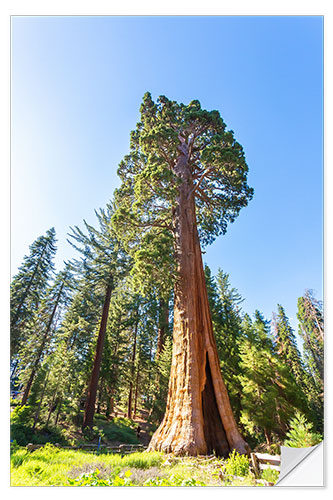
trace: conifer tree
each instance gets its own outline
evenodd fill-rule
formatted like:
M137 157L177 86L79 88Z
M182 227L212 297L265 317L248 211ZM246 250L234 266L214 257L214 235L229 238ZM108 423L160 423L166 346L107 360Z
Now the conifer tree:
M105 340L111 297L112 292L120 275L124 274L125 260L125 256L120 247L115 237L110 224L110 218L112 214L112 207L110 203L105 210L101 210L96 214L99 224L98 230L84 221L84 223L87 234L77 227L73 228L70 242L83 256L82 261L76 264L88 269L91 277L94 283L97 288L104 288L104 298L102 312L96 346L93 366L89 383L83 423L83 427L92 427L95 410L96 398Z
M323 432L324 394L324 320L322 303L316 300L313 294L310 290L306 290L303 296L298 299L298 311L297 315L299 322L299 334L303 341L303 350L305 362L306 376L306 392L309 404L315 416L313 419L318 431Z
M167 406L164 420L152 438L150 449L193 455L214 451L223 456L234 448L242 453L247 452L248 446L240 435L234 419L227 392L222 379L212 326L199 241L206 245L226 231L228 223L235 220L241 208L246 206L253 193L247 184L247 167L242 147L235 140L232 132L228 132L217 110L209 112L202 109L199 101L192 101L189 105L179 104L161 95L155 103L147 92L140 107L141 119L131 137L130 152L121 163L118 171L123 183L115 195L116 212L113 217L114 228L134 261L132 273L143 292L151 286L152 281L167 294L174 284L174 313L173 356Z
M273 317L274 320L273 325L275 337L278 347L278 353L295 378L297 384L304 396L304 402L302 410L311 421L316 423L320 429L322 420L321 416L320 403L316 397L316 387L312 376L306 369L297 346L295 335L284 310L282 306L278 304L278 314Z
M304 401L302 393L289 369L280 358L270 332L269 322L265 320L260 312L256 310L254 322L246 313L243 322L244 339L240 346L241 370L240 379L242 386L241 396L242 400L241 421L250 436L255 439L258 444L264 436L267 444L271 444L274 434L281 439L287 431L287 424L296 408L304 409Z
M25 333L27 339L19 353L21 369L20 378L24 386L23 394L21 404L26 405L34 379L43 359L49 348L55 327L55 323L61 309L66 303L70 289L72 276L69 270L69 265L67 264L64 269L57 274L53 284L49 288L41 304L40 308L36 311L35 316L29 324Z
M323 391L324 359L324 344L323 340L324 324L322 304L314 298L313 294L310 290L306 290L303 296L298 299L298 310L297 317L299 321L299 334L303 340L303 348L307 364L311 373L316 381L317 386Z
M10 293L11 311L10 326L11 324L11 354L17 361L17 355L20 348L26 339L23 333L26 323L30 321L38 308L45 293L49 280L54 269L53 259L56 251L55 229L53 228L47 231L45 236L41 236L35 240L29 248L30 252L24 259L17 273L12 280Z
M278 303L278 314L274 316L274 330L275 336L279 349L279 354L281 357L289 367L294 376L296 381L300 386L304 386L304 367L300 353L297 347L296 338L292 328L291 327L283 307Z
M78 273L76 277L77 283L75 293L64 316L57 335L57 344L55 350L55 355L63 358L63 368L61 377L63 382L61 386L57 385L57 392L55 396L57 405L56 414L58 418L64 401L67 401L69 406L75 413L78 417L80 410L82 401L84 401L87 387L90 378L96 345L96 334L99 328L100 312L103 306L104 293L97 293L91 282L89 269L84 269L81 274ZM50 398L53 399L53 393Z

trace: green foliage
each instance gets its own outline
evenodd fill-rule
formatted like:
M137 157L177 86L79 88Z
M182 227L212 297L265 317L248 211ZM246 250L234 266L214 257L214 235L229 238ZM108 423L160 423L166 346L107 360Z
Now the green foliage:
M52 273L54 269L53 259L56 252L56 247L55 230L52 228L47 231L45 236L41 236L35 240L29 248L30 254L24 257L23 262L11 283L10 295L11 315L10 323L11 329L11 352L13 364L16 370L16 363L20 358L19 351L29 339L31 331L31 322L34 322L34 318L44 296Z
M233 450L228 459L224 463L224 475L233 475L237 476L244 477L248 475L250 471L250 466L248 457L244 455L239 454L236 450Z
M173 474L169 478L165 477L160 478L160 477L151 478L147 480L143 483L143 486L178 486L182 487L189 486L207 486L207 484L202 481L191 478L185 478L178 474Z
M135 453L121 457L120 455L106 454L98 455L84 451L64 450L49 444L35 451L31 452L24 448L18 448L11 454L11 483L13 486L62 485L68 485L69 472L76 468L84 467L86 469L88 464L91 471L104 467L111 468L113 476L120 475L120 470L131 468L140 469L144 470L159 466L163 462L164 458L163 453Z
M296 338L293 330L290 325L288 318L283 307L278 303L278 313L274 318L274 333L279 349L279 353L281 357L289 367L295 378L297 384L304 386L304 368L301 356L297 346Z
M303 400L300 395L300 390L290 369L280 358L270 333L269 323L264 319L260 312L256 310L254 322L248 315L244 316L243 324L244 338L240 350L240 365L241 371L240 378L242 387L241 394L241 421L248 433L255 438L257 443L265 439L271 441L274 435L283 436L283 428L294 413L294 408L303 408Z
M218 111L204 111L197 100L185 105L160 96L155 103L148 92L144 96L140 110L141 117L135 131L131 132L130 152L119 165L118 173L123 184L115 193L115 212L112 218L113 227L126 250L134 260L132 273L136 286L145 295L153 283L162 295L166 296L172 287L176 274L176 264L173 251L174 231L174 219L177 208L179 189L184 180L178 166L178 160L185 154L190 175L190 181L193 182L199 235L203 244L211 243L219 234L225 233L228 223L234 221L242 207L246 206L254 192L247 184L247 175L248 169L242 147L235 141L232 131L226 131L226 127Z
M11 413L11 427L10 429L11 439L16 441L18 445L25 445L33 439L32 420L33 407L26 405L24 406L17 406Z
M97 416L96 421L97 425L93 429L93 436L91 439L101 436L103 441L103 437L111 441L130 444L137 444L138 442L137 436L134 428L134 423L130 419L119 417L115 417L112 421L108 421L102 420Z
M108 479L104 479L100 477L100 472L97 468L95 471L87 474L82 474L77 478L73 479L69 478L67 483L71 486L132 486L133 484L130 478L132 474L129 470L122 474L117 475Z
M170 374L172 358L172 342L170 337L166 337L163 348L155 362L156 376L157 382L154 389L154 395L153 404L151 409L150 420L153 422L160 422L163 417L165 411L167 398L169 378Z
M24 446L30 443L37 444L56 443L66 445L67 441L64 430L58 427L41 427L35 430L33 428L33 419L34 407L27 405L22 406L24 407L18 406L11 412L11 425L10 430L11 440L15 440L19 446Z
M262 479L268 482L272 483L276 483L276 482L279 478L279 473L278 471L274 469L269 468L262 471L261 478Z
M287 438L284 443L284 446L300 448L303 447L309 447L314 446L322 441L322 437L320 434L312 432L313 424L307 421L304 415L299 412L296 412L295 416L290 422L290 429L286 436Z
M319 431L323 431L324 381L324 324L323 305L320 301L316 300L311 290L306 290L303 296L298 299L298 308L297 317L299 321L299 334L303 341L303 354L307 376L305 391L310 407L314 410L316 427Z

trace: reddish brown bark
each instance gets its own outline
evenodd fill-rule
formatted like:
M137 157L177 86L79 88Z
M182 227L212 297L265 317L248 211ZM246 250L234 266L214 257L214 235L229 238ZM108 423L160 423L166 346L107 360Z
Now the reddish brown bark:
M127 418L131 419L132 417L132 409L133 387L133 383L135 368L136 347L137 343L137 333L139 320L138 322L138 315L135 323L134 334L133 347L131 365L131 375L129 391L128 403Z
M83 428L93 426L93 421L95 410L96 397L101 365L105 339L106 329L111 297L112 286L111 283L107 287L104 302L101 322L97 341L96 350L92 372L88 388L88 393L85 407L85 411L83 423Z
M174 453L178 455L194 455L211 453L215 450L217 454L223 456L233 449L241 453L248 453L250 449L237 429L226 388L222 378L210 313L199 240L197 230L193 184L188 162L189 152L184 142L176 167L177 174L181 180L174 221L175 233L175 247L178 270L178 278L175 283L174 310L173 353L166 412L163 421L153 436L148 449Z

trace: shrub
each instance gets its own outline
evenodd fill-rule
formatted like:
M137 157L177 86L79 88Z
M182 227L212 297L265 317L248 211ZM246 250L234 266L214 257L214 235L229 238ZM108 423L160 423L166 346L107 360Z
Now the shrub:
M307 421L304 415L297 411L294 418L289 422L290 429L286 436L287 438L284 443L284 446L297 448L314 446L322 441L322 437L320 434L312 432L313 425Z
M136 433L136 431L132 428L133 422L127 418L115 417L112 422L104 421L97 418L98 427L96 427L98 433L102 433L103 435L102 439L106 438L110 441L113 441L130 444L138 444L138 439Z
M228 475L232 475L244 477L249 474L249 461L248 457L244 455L240 455L236 450L233 450L229 457L224 464L224 474Z
M279 476L279 472L277 470L269 468L264 470L261 475L261 478L267 481L268 482L274 483L278 480Z
M10 429L11 439L16 441L20 445L25 445L31 441L34 433L32 427L32 415L33 409L28 405L20 406L19 404L11 413L11 425Z

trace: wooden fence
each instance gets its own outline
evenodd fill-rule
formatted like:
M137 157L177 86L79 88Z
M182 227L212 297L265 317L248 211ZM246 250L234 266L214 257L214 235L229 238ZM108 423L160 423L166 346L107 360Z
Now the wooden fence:
M281 459L279 455L271 455L263 453L251 453L250 457L254 473L258 477L263 470L268 469L273 469L280 472L280 467Z

